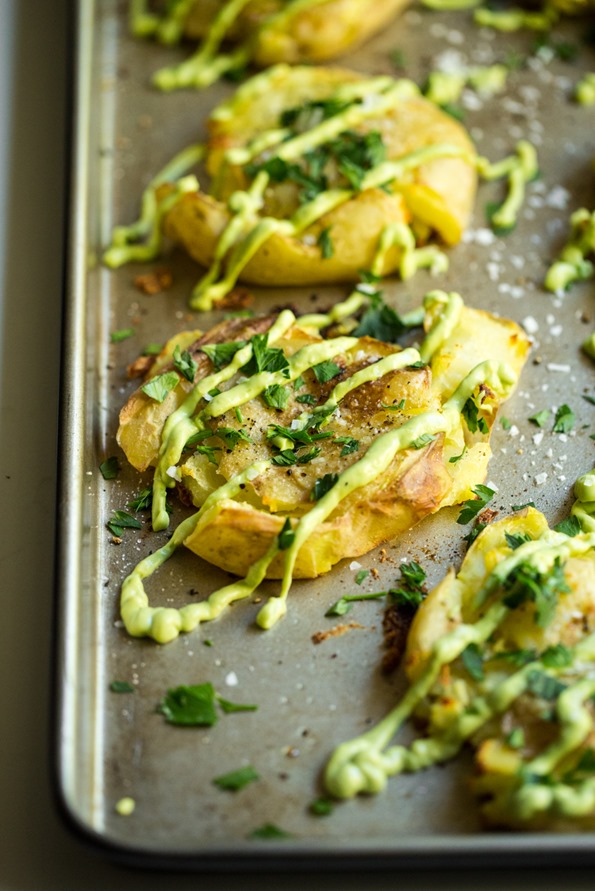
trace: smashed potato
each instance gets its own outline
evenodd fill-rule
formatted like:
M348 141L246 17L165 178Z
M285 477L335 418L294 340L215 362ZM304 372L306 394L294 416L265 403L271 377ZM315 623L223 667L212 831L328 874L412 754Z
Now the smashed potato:
M141 36L155 35L163 43L174 43L183 37L201 42L195 55L180 65L157 72L154 80L157 86L166 90L182 87L205 87L226 73L242 70L249 65L264 68L277 63L316 63L332 59L363 43L394 19L408 5L409 0L294 0L196 0L186 4L181 15L179 7L159 17L143 10L132 17L132 31Z
M158 530L168 525L164 491L179 482L200 511L176 540L210 562L239 576L281 578L285 594L293 577L314 577L329 570L340 558L358 556L401 533L441 507L463 501L484 478L490 454L489 434L499 404L513 389L527 354L528 340L516 324L464 306L459 295L434 292L425 299L425 338L419 350L383 341L366 333L389 312L378 293L352 334L323 338L319 331L329 320L318 316L296 319L291 312L255 320L234 319L200 338L183 353L185 366L193 369L192 381L174 374L169 391L163 396L157 385L172 375L172 367L149 379L122 410L118 439L130 462L140 470L154 464L153 523Z
M390 774L423 768L453 758L467 742L474 750L477 773L471 784L484 818L490 825L535 829L595 828L595 581L595 473L591 472L576 483L577 500L568 521L551 530L542 514L531 506L483 528L469 549L457 574L452 569L423 601L410 627L405 658L410 685L406 707L400 705L371 732L338 748L327 769L327 784L336 794L349 796L361 791L379 791ZM412 714L424 723L424 736L407 746L385 746L406 716Z
M412 83L384 77L370 78L342 69L278 66L242 85L230 101L217 108L210 117L206 164L211 180L211 189L184 192L162 216L165 235L184 246L191 256L210 271L198 288L192 304L203 309L231 289L237 278L251 283L295 285L358 280L360 270L372 267L382 236L391 235L375 270L380 276L404 269L403 260L434 235L450 246L459 241L473 208L477 179L474 148L463 126L423 97ZM433 254L423 262L432 265L437 258Z

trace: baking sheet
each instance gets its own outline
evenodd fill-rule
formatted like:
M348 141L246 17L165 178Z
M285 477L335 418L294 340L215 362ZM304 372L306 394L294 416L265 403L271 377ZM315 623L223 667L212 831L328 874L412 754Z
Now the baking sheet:
M221 618L166 646L127 637L118 619L119 586L132 565L166 540L146 525L114 544L105 521L151 481L124 468L114 482L102 479L98 464L118 451L115 441L118 411L136 384L126 378L126 367L146 345L189 327L207 328L212 318L189 313L186 299L201 270L177 251L160 262L110 271L99 262L113 225L135 219L143 185L179 148L203 138L205 113L234 88L224 82L204 92L157 93L149 84L151 72L189 52L133 40L127 33L127 4L108 0L79 0L77 28L73 183L63 386L57 643L57 778L61 802L70 822L86 837L116 856L140 863L162 862L199 868L275 865L411 864L558 861L594 856L593 836L484 832L465 782L470 764L464 756L445 767L390 780L385 794L338 804L329 817L313 817L308 805L322 794L320 774L335 745L360 733L388 711L403 688L401 677L382 674L382 602L357 603L347 619L358 624L347 633L314 645L312 636L344 620L324 618L329 605L354 589L354 572L346 561L325 578L293 585L287 617L268 633L255 628L256 598L236 605ZM435 279L424 271L408 282L387 281L384 298L405 312L433 287L460 291L467 302L524 322L535 342L518 391L502 412L514 426L494 429L488 482L498 493L491 506L503 512L530 499L555 523L567 513L573 479L593 466L595 409L582 395L595 396L595 368L578 346L594 325L593 282L576 285L561 299L541 287L546 268L565 241L569 214L579 206L594 207L595 111L572 102L572 89L582 72L595 69L595 50L580 41L584 23L567 22L556 28L555 39L577 42L580 52L571 64L545 52L511 75L505 93L492 101L465 94L465 121L480 151L494 161L512 152L519 138L530 138L539 152L541 178L530 187L517 229L503 240L486 230L484 204L503 197L501 183L481 184L474 218L465 242L451 251L449 272ZM415 7L343 63L370 73L395 73L390 54L402 50L406 74L419 84L438 63L488 64L531 49L535 37L529 32L504 34L472 27L470 12L438 13ZM401 539L359 560L363 567L375 570L361 590L383 590L396 582L400 560L418 560L433 584L464 553L454 508L429 519ZM215 728L185 728L169 726L155 710L169 687L210 681L225 699L259 705L256 712L222 716ZM187 553L178 553L147 585L153 603L183 605L193 588L206 595L229 578ZM347 295L347 288L254 290L256 310L291 302L312 311ZM530 414L567 402L578 416L574 431L565 437L529 424ZM160 295L144 296L133 283L136 275L164 264L174 271L174 286ZM212 778L250 763L261 779L235 795L216 788ZM253 831L268 823L283 829L286 838L264 841L251 838ZM123 818L114 807L126 795L136 800L134 814ZM109 332L134 326L135 337L111 345ZM113 679L132 683L133 694L115 694L108 688Z

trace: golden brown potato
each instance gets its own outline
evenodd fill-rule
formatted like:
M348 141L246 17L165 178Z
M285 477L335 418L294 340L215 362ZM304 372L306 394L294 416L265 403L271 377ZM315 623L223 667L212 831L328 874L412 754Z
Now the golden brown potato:
M227 282L227 290L237 278L251 283L299 285L335 281L357 281L360 270L374 267L381 276L400 270L404 254L436 236L449 246L459 241L473 208L477 180L474 148L463 126L422 97L412 84L384 78L371 79L344 69L278 66L244 84L229 102L217 108L210 117L206 165L212 181L211 190L187 191L163 214L165 235L179 243L205 268L217 264L215 280ZM397 235L379 256L380 237L388 230ZM205 283L203 301L198 297L196 307L210 306L209 289ZM161 196L170 193L163 186Z
M185 539L184 544L207 561L242 576L266 553L288 521L294 528L318 506L320 480L336 484L351 472L362 477L323 517L299 549L292 573L295 577L313 577L329 570L340 558L359 555L406 530L430 513L471 496L472 487L484 479L490 454L489 433L498 404L509 394L526 358L528 340L515 324L463 306L427 364L416 365L418 354L367 336L325 340L315 331L294 321L274 343L290 377L278 371L265 387L257 371L250 375L242 368L226 382L221 396L196 408L204 436L195 452L186 454L164 469L186 488L197 507L253 465L259 468L233 497L222 497L206 523L200 523ZM154 463L163 476L162 433L166 418L181 405L192 384L181 380L160 404L139 389L122 410L118 439L130 462L140 470ZM446 410L445 402L452 397L454 374L460 383L486 357L507 366L508 383L499 393L492 382L471 387L487 423L484 432L468 430L459 411ZM210 342L246 341L269 330L273 319L228 321L187 348L196 362L195 385L213 370L202 349ZM404 436L415 425L410 437L381 455L376 450L394 435ZM268 577L280 577L285 560L280 552L265 570ZM430 329L441 319L428 302L426 323ZM307 355L311 357L299 375L290 370ZM315 414L324 406L330 409L327 417ZM476 333L482 331L480 356Z
M417 710L427 724L426 733L439 740L461 732L461 744L467 736L475 749L477 775L472 784L487 823L533 829L593 828L595 824L595 777L591 755L595 742L595 708L588 681L595 648L595 570L595 536L582 532L573 538L550 530L544 516L531 507L486 527L471 546L457 575L452 570L424 601L413 622L407 643L406 666L411 683L421 682L440 643L467 626L470 644L455 658L447 659ZM584 695L569 700L575 693L563 694L575 685L586 685ZM473 636L473 629L487 623L492 614L491 630ZM466 715L479 715L466 729L472 733L462 733ZM585 729L578 733L570 729L579 723ZM494 583L495 573L500 573L500 583Z

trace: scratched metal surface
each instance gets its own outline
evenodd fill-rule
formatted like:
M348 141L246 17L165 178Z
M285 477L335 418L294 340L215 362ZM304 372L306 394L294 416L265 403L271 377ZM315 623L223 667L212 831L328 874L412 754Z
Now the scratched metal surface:
M128 638L118 622L119 585L131 566L165 539L148 528L126 534L121 545L112 544L105 520L149 482L124 469L116 481L104 482L97 467L104 457L118 453L115 438L118 411L133 387L124 370L145 345L189 327L208 327L209 319L188 312L186 298L200 270L178 252L163 262L174 271L174 287L158 296L144 296L133 284L134 276L159 264L109 271L98 260L114 223L134 220L143 184L177 149L204 136L203 121L209 108L233 89L225 83L202 93L159 94L149 86L150 72L187 52L132 40L126 30L126 5L112 0L81 0L79 8L72 203L65 348L57 629L57 773L61 798L71 821L87 836L118 856L203 867L284 862L342 865L361 857L366 863L493 860L593 855L593 837L487 833L482 829L466 785L467 758L417 775L392 779L385 794L338 805L330 817L314 818L307 808L321 794L320 773L335 745L361 732L390 708L403 686L400 677L382 675L381 602L358 603L347 618L360 626L315 646L311 636L334 625L324 614L329 605L354 587L354 571L342 563L326 578L294 584L287 617L269 633L255 628L256 603L237 604L220 620L166 646ZM548 264L564 241L568 216L577 206L595 207L595 112L571 101L572 88L582 72L595 69L595 50L580 42L585 23L567 22L555 37L579 42L580 52L573 64L544 56L512 74L503 95L486 101L467 94L465 121L481 152L494 161L511 152L519 137L533 140L540 155L541 179L530 187L517 229L504 240L488 235L483 206L501 197L501 184L482 184L467 242L450 251L450 271L434 280L425 271L410 282L387 281L384 295L405 311L433 286L460 291L467 302L526 323L536 341L518 391L502 413L514 424L511 430L495 429L488 483L499 490L493 504L500 512L531 499L555 523L569 506L571 481L593 466L595 409L581 394L595 395L595 368L577 347L595 323L592 282L577 285L562 299L545 292L541 284ZM414 8L343 63L371 73L393 72L391 51L402 50L406 74L420 84L438 63L488 64L532 47L532 33L498 34L471 26L470 12L439 14ZM418 560L433 583L462 558L461 533L454 509L430 519L379 553L361 559L362 566L378 570L362 587L379 591L396 581L399 560ZM254 713L225 716L211 729L182 729L167 725L154 708L169 687L207 681L230 700L258 704ZM192 588L207 594L226 578L188 553L179 553L148 584L153 603L183 604ZM256 309L291 301L311 309L347 295L345 287L303 290L256 291ZM567 402L578 416L574 432L565 438L530 425L529 414ZM246 763L252 763L262 778L237 794L221 792L211 779ZM269 822L290 833L286 840L255 842L249 833ZM113 807L122 796L133 796L137 806L131 817L120 817ZM131 681L135 693L118 696L107 689L112 679ZM109 331L134 326L135 337L110 346Z

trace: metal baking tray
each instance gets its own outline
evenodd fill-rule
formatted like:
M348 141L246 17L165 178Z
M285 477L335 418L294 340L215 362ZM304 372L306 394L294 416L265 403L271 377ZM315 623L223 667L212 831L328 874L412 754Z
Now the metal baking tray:
M330 817L313 817L308 805L321 794L320 774L332 750L387 712L404 686L401 676L382 673L382 603L356 603L349 632L315 644L312 636L337 622L323 615L331 603L354 589L354 572L346 561L325 578L294 584L287 617L269 633L256 629L254 600L237 605L219 620L165 646L128 637L118 621L119 586L129 569L163 539L146 525L114 544L105 522L147 483L124 467L116 480L104 481L98 464L114 453L118 411L136 384L127 379L126 367L146 345L189 327L207 328L212 319L189 312L186 299L201 270L177 251L157 264L110 271L100 261L113 225L135 219L143 185L179 148L204 137L203 122L209 109L234 88L223 82L203 92L158 93L150 85L151 72L188 52L130 38L127 27L127 4L116 0L79 0L75 32L74 130L63 379L56 640L56 779L60 806L71 826L86 840L125 862L198 868L324 867L501 864L595 860L595 838L588 834L494 833L482 829L465 780L470 766L464 756L444 767L390 780L386 793L338 804ZM526 324L535 341L517 393L503 410L513 428L495 428L488 483L499 491L492 505L502 512L531 499L555 523L569 509L572 481L594 465L595 408L582 395L595 395L595 367L578 346L595 325L592 281L576 285L562 298L542 290L544 271L566 239L568 215L578 206L595 207L595 112L572 101L572 89L582 72L595 69L595 49L582 41L586 22L565 21L551 39L575 43L580 53L573 62L563 61L547 46L526 66L513 71L503 94L490 100L465 94L465 121L481 152L494 161L510 153L520 137L535 142L542 178L530 186L517 228L505 238L492 237L486 227L484 205L502 197L500 182L480 185L475 217L465 242L450 251L450 270L437 279L422 271L412 281L387 280L384 296L402 311L412 307L432 287L460 291L466 301ZM394 72L392 52L402 51L405 73L419 84L438 64L484 64L531 51L536 35L526 31L509 34L475 28L469 12L439 13L416 6L342 63L370 73ZM395 582L400 560L418 560L434 584L463 554L462 531L455 508L429 519L403 537L359 561L374 572L363 587L379 591ZM167 725L155 708L169 687L208 682L230 701L258 704L258 711L222 717L214 728L185 729ZM226 577L188 553L178 553L157 576L150 592L154 602L183 604L191 588L207 593ZM348 293L342 288L254 290L256 310L288 303L321 308ZM574 431L565 437L530 425L530 414L567 402L578 416ZM235 795L214 787L213 778L249 762L262 778ZM153 297L140 293L133 279L158 265L174 270L173 287ZM251 838L253 830L267 823L284 829L287 837L266 840ZM131 816L118 815L114 805L127 795L137 803ZM111 345L110 331L134 326L135 337ZM123 695L109 691L112 680L130 681L135 692Z

